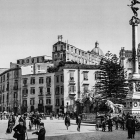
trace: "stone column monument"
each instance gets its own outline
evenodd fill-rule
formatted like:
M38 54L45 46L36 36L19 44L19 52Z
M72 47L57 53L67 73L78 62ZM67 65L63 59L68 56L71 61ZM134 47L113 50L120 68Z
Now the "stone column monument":
M140 4L140 2L135 0L132 0L131 3L131 5L129 5L134 14L129 22L129 23L132 27L132 57L133 69L133 73L131 77L130 76L128 83L129 81L129 91L126 98L126 105L124 109L125 114L126 113L129 112L130 114L137 115L139 114L140 116L140 74L138 72L138 59L137 55L138 41L138 34L137 32L138 24L140 24L140 18L139 20L137 10L138 12L139 8L135 6L138 4Z

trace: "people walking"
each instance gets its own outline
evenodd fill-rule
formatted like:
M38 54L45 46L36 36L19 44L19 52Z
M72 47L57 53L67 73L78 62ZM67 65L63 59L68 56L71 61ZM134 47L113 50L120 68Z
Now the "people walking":
M102 122L102 131L105 132L106 128L106 123L105 118Z
M132 139L132 117L130 116L128 116L128 118L126 122L126 127L128 131L128 139Z
M118 126L119 118L119 114L116 118L115 122L116 128L116 130L118 130Z
M13 120L11 115L8 121L8 126L6 132L7 133L11 133L14 125L14 121Z
M25 140L25 132L27 135L26 130L26 126L24 125L24 121L23 120L19 120L19 124L14 127L13 131L15 131L15 134L12 136L18 140Z
M77 124L78 125L77 130L78 131L80 132L81 118L80 115L78 115Z
M31 134L35 134L38 135L38 140L45 140L45 135L46 131L44 127L44 123L41 122L39 125L40 125L40 127L39 131L34 132Z
M135 127L136 121L136 117L133 117L132 120L132 128L131 132L132 134L132 138L135 138Z
M65 124L67 128L68 131L68 127L70 126L70 118L68 114L66 114L65 120Z
M109 116L108 123L108 131L112 132L112 128L113 124L112 121L111 116Z

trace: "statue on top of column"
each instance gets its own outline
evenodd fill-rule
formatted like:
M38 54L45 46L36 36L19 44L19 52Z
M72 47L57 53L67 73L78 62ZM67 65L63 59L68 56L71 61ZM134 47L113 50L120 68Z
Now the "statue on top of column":
M138 12L139 8L134 6L137 4L140 4L140 2L137 0L132 0L130 5L129 6L128 4L129 8L130 6L133 12L135 17L139 16L138 15L137 10Z
M139 7L135 6L138 4L140 4L140 1L136 0L131 0L131 4L130 5L126 5L130 7L134 14L135 15L131 17L133 18L130 20L130 25L136 25L140 24L140 19L138 17L138 13Z

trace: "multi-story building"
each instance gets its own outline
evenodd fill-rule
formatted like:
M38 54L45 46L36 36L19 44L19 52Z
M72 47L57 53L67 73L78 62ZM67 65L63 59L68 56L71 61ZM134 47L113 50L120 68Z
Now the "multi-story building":
M58 72L55 73L55 101L54 99L55 105L55 112L59 112L60 110L66 112L69 107L69 111L74 111L75 106L76 108L74 101L78 100L76 99L80 100L87 94L91 96L96 93L98 89L95 88L97 83L97 75L99 70L98 66L94 65L83 65L71 64L67 64L63 67L60 67L58 71Z
M11 68L7 70L0 74L0 110L3 111L8 111L12 112L10 111L17 113L19 112L20 113L21 97L20 80L21 82L21 69L19 68Z
M130 50L125 50L125 49L123 46L120 51L119 57L120 59L121 66L123 66L124 67L126 79L128 79L131 75L133 73L133 69L132 60L133 62L132 57L132 51ZM139 61L140 63L140 58Z
M22 99L22 112L38 111L41 112L48 113L48 114L53 111L54 111L54 73L39 73L41 74L36 74L22 75L21 83Z
M95 43L95 47L94 49L90 51L86 51L76 48L76 47L64 42L60 41L59 41L53 45L53 48L52 57L54 65L59 65L57 64L61 61L67 62L68 61L74 61L80 64L94 65L98 65L99 64L102 57L104 55L102 50L99 47L99 43L97 42Z
M45 73L46 73L48 68L54 65L53 64L51 57L43 55L44 56L31 57L31 56L26 58L17 60L17 63L12 63L11 61L10 66L10 68L14 68L18 66L21 67L22 71L22 75L32 74Z

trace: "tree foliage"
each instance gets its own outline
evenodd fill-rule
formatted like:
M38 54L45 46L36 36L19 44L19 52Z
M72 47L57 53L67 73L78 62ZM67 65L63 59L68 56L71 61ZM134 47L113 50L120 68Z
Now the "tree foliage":
M108 51L104 58L103 57L100 63L100 79L97 84L99 87L103 97L105 98L109 98L110 99L114 102L118 102L125 98L128 91L128 87L127 83L125 79L124 73L124 69L120 64L116 55L109 52Z

